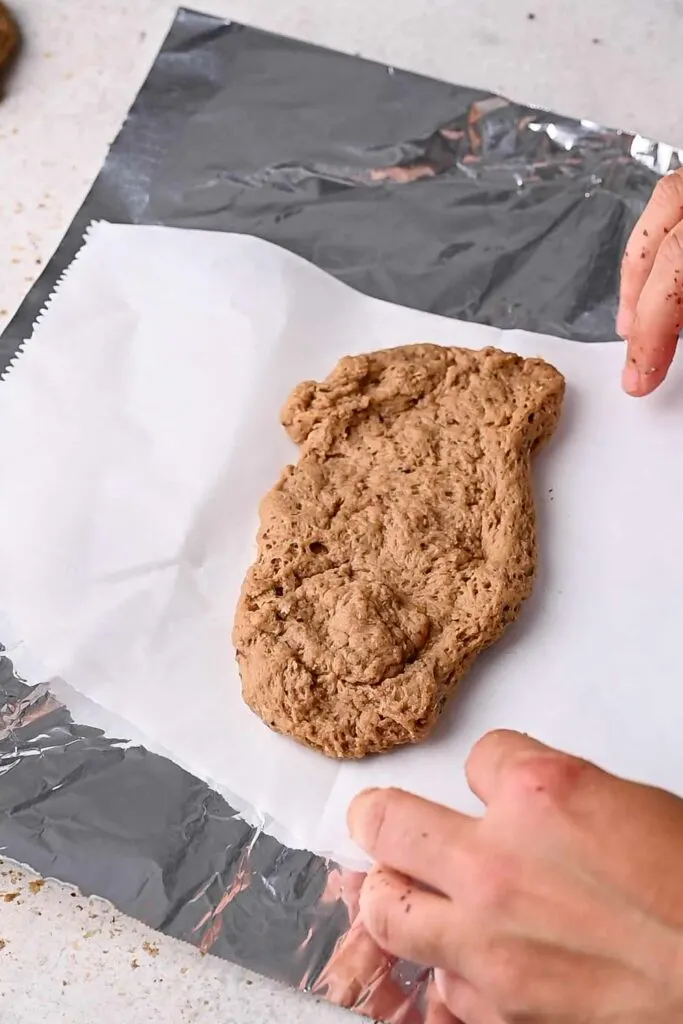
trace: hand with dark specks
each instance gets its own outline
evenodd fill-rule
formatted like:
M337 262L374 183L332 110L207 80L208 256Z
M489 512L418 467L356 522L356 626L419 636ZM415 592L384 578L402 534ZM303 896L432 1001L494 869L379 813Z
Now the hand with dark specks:
M410 990L406 990L393 974L394 957L379 946L365 928L359 915L361 887L365 879L365 874L348 870L330 872L325 899L333 901L342 900L349 914L349 927L337 944L328 962L313 986L313 992L323 995L331 1002L387 1024L458 1024L444 1005L432 979L428 982L426 993L426 1004L422 1013L414 1003Z
M675 353L680 330L683 326L683 171L679 170L661 179L631 235L622 261L620 299L617 321L617 332L627 341L627 353L622 382L627 393L636 397L644 396L655 390L665 379Z
M465 767L470 786L486 807L483 817L470 817L398 790L372 790L358 796L348 812L351 834L376 862L360 893L360 920L379 947L397 956L436 968L436 983L443 1003L456 1020L468 1024L681 1024L683 1014L683 800L661 790L619 779L584 761L549 748L521 734L501 731L486 735L474 748Z

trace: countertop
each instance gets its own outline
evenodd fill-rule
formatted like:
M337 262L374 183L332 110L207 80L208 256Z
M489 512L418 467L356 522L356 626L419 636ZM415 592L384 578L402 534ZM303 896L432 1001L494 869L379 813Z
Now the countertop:
M576 0L570 5L542 0L314 0L197 0L196 7L219 15L431 75L508 94L515 99L683 145L683 120L675 76L683 22L683 0ZM0 331L10 317L56 245L86 193L166 33L176 6L169 0L9 0L24 30L25 47L0 109ZM351 1018L317 1000L291 992L130 921L102 901L82 898L74 888L40 880L9 862L0 863L0 1024L33 1024L47 1018L54 1024L152 1024L156 1021L254 1024L295 1019L304 1024L322 1024Z

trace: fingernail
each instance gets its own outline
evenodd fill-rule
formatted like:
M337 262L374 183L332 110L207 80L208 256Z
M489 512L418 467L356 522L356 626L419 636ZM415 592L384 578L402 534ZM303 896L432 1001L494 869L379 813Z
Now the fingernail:
M628 394L635 395L639 395L643 389L643 375L633 363L629 359L622 373L622 387Z

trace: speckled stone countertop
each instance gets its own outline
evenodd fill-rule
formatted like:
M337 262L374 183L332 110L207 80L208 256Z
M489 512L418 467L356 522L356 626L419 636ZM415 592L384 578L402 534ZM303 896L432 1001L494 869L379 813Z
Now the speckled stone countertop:
M519 100L682 145L683 113L675 78L683 29L683 0L577 0L571 5L543 0L351 0L196 0L195 6L212 13L431 75L508 94ZM165 35L176 6L171 0L9 0L24 30L25 48L0 107L0 329L4 326L56 245L88 189ZM351 1018L319 1001L291 992L125 919L101 901L85 899L74 889L39 880L8 862L0 864L0 1024L33 1024L48 1019L53 1024L141 1024L214 1021L223 1024L261 1024L292 1019L305 1024L325 1024Z

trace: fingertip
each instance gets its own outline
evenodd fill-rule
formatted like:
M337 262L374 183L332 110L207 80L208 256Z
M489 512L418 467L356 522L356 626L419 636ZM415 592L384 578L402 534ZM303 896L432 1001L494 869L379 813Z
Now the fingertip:
M502 771L512 759L534 752L546 751L550 748L524 733L505 729L497 729L487 733L477 741L471 750L466 761L465 768L468 784L473 793L487 804L493 797L498 787Z
M360 791L353 799L351 805L352 806L357 803L361 803L367 799L371 798L373 795L379 791L378 787L369 787Z
M634 363L629 357L622 373L621 381L623 390L631 397L642 397L645 393L643 376Z
M526 741L536 743L525 734L514 730L499 728L487 732L475 743L471 749L466 762L466 768L476 763L481 759L496 760L512 745L515 749Z
M395 956L425 965L444 966L450 944L449 938L453 929L452 902L441 895L426 891L412 879L390 869L375 867L369 872L360 894L360 921L366 931L380 948Z
M371 798L372 794L377 790L373 787L361 791L352 799L347 810L347 825L352 836L353 836L354 829L358 816L362 814L364 805L368 798Z
M648 396L658 388L665 380L672 362L675 349L675 340L668 349L661 348L647 361L643 362L643 356L631 355L631 349L628 353L621 380L623 390L631 397L640 398Z
M377 788L369 788L359 793L352 801L347 812L347 824L351 838L367 852L371 852L384 816L384 807L388 791Z
M487 731L475 744L472 750L489 745L506 743L510 740L517 740L521 737L525 737L526 734L518 731L502 728L498 728Z

